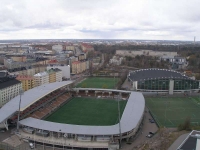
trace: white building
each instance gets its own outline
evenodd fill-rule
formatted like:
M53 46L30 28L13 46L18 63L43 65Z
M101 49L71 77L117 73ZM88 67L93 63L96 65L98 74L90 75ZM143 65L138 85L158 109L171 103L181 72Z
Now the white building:
M62 70L62 77L69 79L70 77L70 66L68 65L49 65L48 67L47 65L47 70L51 69L52 68L57 68L61 70Z
M145 50L116 50L116 55L125 56L129 56L134 57L138 55L140 56L141 55L149 56L160 57L167 55L170 56L177 56L177 52L173 52L161 51Z
M1 76L5 73L0 72L0 107L1 107L13 98L18 95L19 95L19 93L22 88L22 83L14 78L8 78L10 77Z
M42 73L38 73L34 75L34 84L36 86L34 87L39 86L43 84L49 83L49 74L46 72L40 72Z
M183 65L187 63L186 58L182 57L170 56L163 56L162 55L161 60L166 61L170 63L175 63L176 64Z
M109 62L110 64L121 65L123 58L124 57L121 57L113 56L112 60L111 58Z
M52 50L55 50L57 52L61 52L63 50L63 46L59 44L55 45L53 45L52 48Z
M174 69L185 69L183 68L187 67L188 63L186 59L187 58L182 57L172 56L162 56L160 59L164 61L166 61L170 63L173 70Z

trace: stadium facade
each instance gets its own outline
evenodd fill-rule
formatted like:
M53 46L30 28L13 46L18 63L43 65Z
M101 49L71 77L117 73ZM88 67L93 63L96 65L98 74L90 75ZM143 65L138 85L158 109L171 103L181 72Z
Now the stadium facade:
M128 76L128 81L131 82L133 90L147 92L163 92L167 93L172 94L175 92L183 93L184 92L195 92L199 91L199 87L200 85L198 80L195 80L190 78L179 72L171 70L163 69L152 68L148 69L143 69L130 72Z
M31 141L38 144L55 147L62 148L93 149L118 149L120 139L128 139L135 136L139 128L142 121L145 108L145 102L144 98L142 94L138 92L124 91L120 90L104 89L80 88L71 88L72 81L66 81L62 82L58 82L47 84L37 87L25 92L21 98L20 119L20 132L17 134L20 138ZM127 102L126 106L122 115L120 122L114 125L106 126L76 125L51 122L42 120L53 112L58 109L64 104L70 101L71 97L82 97L111 98L114 100L126 100ZM18 96L13 99L6 104L0 111L0 123L8 129L8 122L17 122L17 118L19 101L20 97Z

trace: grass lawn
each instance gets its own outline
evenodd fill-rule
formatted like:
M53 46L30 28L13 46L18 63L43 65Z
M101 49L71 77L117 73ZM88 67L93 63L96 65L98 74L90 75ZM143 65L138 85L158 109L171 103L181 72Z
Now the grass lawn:
M119 81L119 78L114 78L98 77L91 77L89 78L88 78L83 81L76 86L76 87L89 88L103 88L112 89L116 86Z
M190 117L191 119L191 124L194 125L200 125L200 114L199 116L200 108L200 98L198 97L178 97L174 98L168 97L156 97L152 98L145 98L147 107L149 108L151 112L159 126L172 127L177 127L179 124L184 122L187 117Z
M53 122L81 125L93 125L97 126L104 125L113 125L117 123L118 123L118 104L116 100L103 99L87 98L75 97L77 98L74 98L64 105L59 109L46 118L45 120ZM126 105L127 101L120 101L120 106L121 114L122 114Z

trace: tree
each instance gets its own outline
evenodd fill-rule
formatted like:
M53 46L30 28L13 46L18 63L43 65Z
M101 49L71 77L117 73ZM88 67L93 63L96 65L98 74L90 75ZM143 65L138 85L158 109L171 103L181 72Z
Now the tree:
M179 124L178 129L179 131L184 130L190 131L191 129L191 118L189 117L187 117L184 122L183 124Z

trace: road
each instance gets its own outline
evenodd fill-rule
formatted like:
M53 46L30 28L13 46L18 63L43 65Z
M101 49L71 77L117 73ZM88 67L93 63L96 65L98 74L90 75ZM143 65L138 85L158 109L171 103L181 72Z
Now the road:
M126 142L123 142L122 149L123 150L137 150L138 148L138 146L140 146L146 142L146 141L153 140L155 135L151 138L147 138L146 135L148 135L149 132L153 132L153 133L157 132L158 128L156 124L155 123L151 123L150 124L149 119L153 119L152 118L149 112L148 108L145 108L144 118L142 127L138 134L137 138L134 140L130 139L131 144L126 144Z

